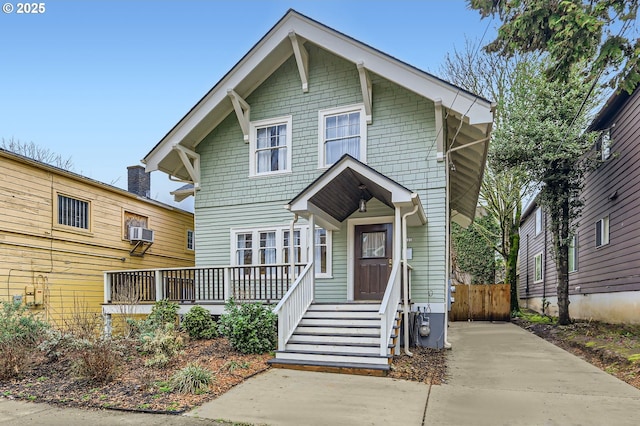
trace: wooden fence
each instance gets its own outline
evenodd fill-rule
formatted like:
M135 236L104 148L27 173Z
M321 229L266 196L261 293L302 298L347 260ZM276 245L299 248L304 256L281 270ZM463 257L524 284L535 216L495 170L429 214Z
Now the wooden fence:
M469 320L486 321L508 321L510 318L510 286L507 284L485 284L483 285L455 285L455 290L452 294L454 301L451 306L449 318L452 321L465 321Z

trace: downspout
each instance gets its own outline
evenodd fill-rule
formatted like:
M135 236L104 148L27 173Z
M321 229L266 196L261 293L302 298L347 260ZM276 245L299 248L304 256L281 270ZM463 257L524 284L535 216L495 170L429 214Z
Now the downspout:
M295 279L295 257L294 234L294 226L297 221L299 217L297 213L294 215L294 219L290 221L289 240L289 257L291 268L291 282L290 287L294 285Z
M449 289L450 285L450 203L450 172L449 168L450 154L450 150L445 153L445 172L446 180L445 203L445 254L446 252L445 261L445 297L451 297ZM453 346L448 341L448 310L449 300L445 300L444 307L444 330L443 337L444 341L443 344L444 348L449 349Z
M405 213L402 217L402 249L401 260L402 264L403 296L403 312L404 334L404 347L405 353L409 356L413 356L413 353L409 349L409 307L408 296L409 292L408 279L407 250L407 228L406 219L407 217L416 213L419 206L416 204L410 212Z

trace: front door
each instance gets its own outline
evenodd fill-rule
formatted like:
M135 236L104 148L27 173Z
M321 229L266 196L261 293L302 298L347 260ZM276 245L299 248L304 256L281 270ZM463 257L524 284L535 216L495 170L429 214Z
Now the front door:
M382 300L386 289L386 285L391 271L392 261L392 224L385 224L363 225L355 226L355 231L354 299L359 300Z

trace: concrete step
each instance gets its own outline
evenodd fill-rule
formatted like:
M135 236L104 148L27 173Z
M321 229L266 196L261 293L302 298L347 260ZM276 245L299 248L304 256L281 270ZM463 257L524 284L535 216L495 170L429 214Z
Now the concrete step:
M325 362L361 364L388 365L390 360L390 356L382 357L378 355L362 353L347 354L343 354L319 351L298 351L294 352L288 351L277 351L275 355L276 359L284 359L292 361L307 361L316 362L320 361Z
M387 376L390 369L390 365L340 363L320 361L306 361L278 359L273 358L267 362L274 368L282 368L308 371L347 374L375 376Z

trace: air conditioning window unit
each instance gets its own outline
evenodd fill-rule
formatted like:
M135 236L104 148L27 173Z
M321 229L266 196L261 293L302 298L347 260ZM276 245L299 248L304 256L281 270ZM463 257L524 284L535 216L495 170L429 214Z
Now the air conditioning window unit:
M154 240L154 231L143 227L129 227L129 239L132 241L140 241L152 243Z

